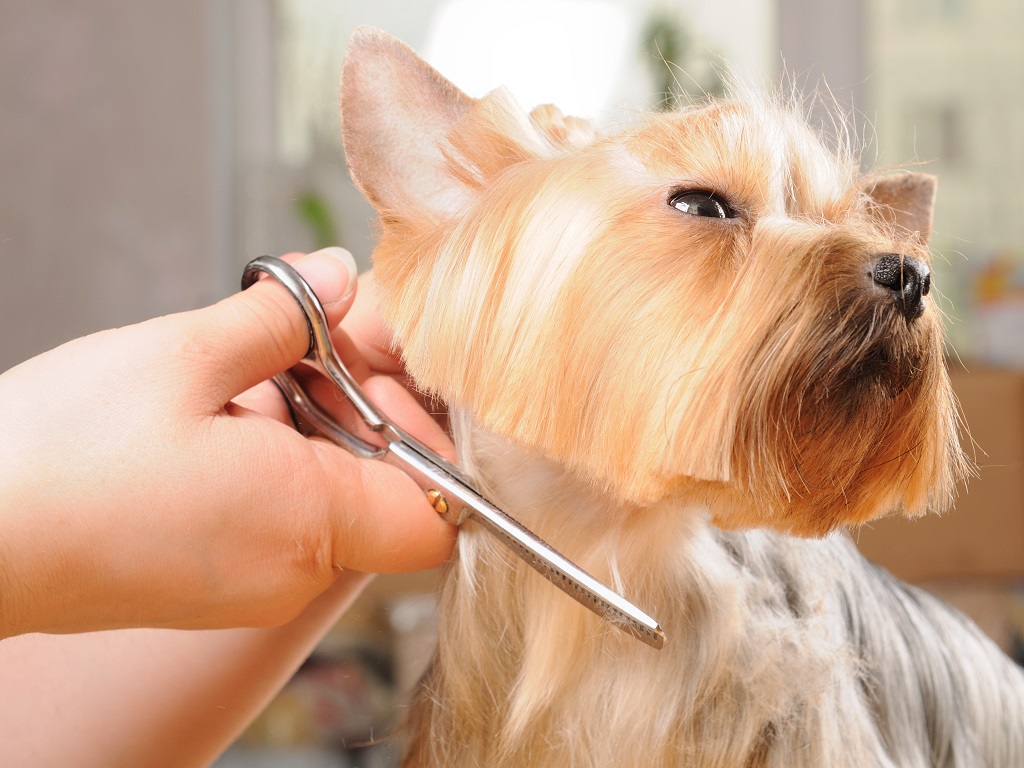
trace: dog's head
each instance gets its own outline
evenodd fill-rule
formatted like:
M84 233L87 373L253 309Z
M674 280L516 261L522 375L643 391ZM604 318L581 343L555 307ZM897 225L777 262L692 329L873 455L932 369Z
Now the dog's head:
M829 150L793 111L764 99L732 100L655 116L607 137L547 106L525 115L501 90L476 101L460 92L401 43L377 31L360 31L352 40L343 73L341 112L350 173L379 214L382 230L374 261L383 304L416 382L446 401L469 409L484 427L544 455L629 504L645 505L669 497L708 503L721 526L764 525L811 535L895 509L913 515L946 503L964 466L956 436L956 409L944 368L940 320L931 294L928 249L935 180L922 174L861 177L854 157Z

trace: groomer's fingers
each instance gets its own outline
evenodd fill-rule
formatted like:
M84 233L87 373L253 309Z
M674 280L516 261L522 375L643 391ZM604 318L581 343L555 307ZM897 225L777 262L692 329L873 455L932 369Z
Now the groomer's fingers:
M292 414L281 392L272 381L265 380L235 397L226 407L229 413L238 407L269 417L283 424L292 425L293 421Z
M237 395L264 380L292 366L305 355L309 344L308 325L296 301L286 289L272 280L263 279L248 289L225 299L214 306L188 314L191 355L209 377L197 382L202 388L202 396L208 405L218 408ZM356 291L356 266L351 254L339 248L327 248L297 259L293 265L308 282L323 304L330 324L337 324L353 301Z
M332 564L346 568L379 572L403 572L436 566L448 559L454 545L455 529L443 521L426 499L425 494L408 475L397 468L376 460L359 460L326 441L315 439L309 443L319 458L316 462L301 462L299 473L314 472L320 476L312 480L293 474L292 479L298 481L302 501L295 503L300 507L313 503L326 505L317 515L332 529ZM455 460L454 446L448 437L406 389L388 376L377 375L362 382L367 395L374 400L395 424L450 460ZM336 392L321 378L310 390L346 427L364 439L374 442L380 437L370 432L346 403L335 402ZM308 487L319 488L319 492L311 496Z
M370 378L364 384L365 391L372 400L380 404L385 413L403 429L428 447L437 452L452 462L456 461L455 447L448 435L435 419L436 415L425 410L422 402L400 383L389 376L378 375Z
M333 335L337 345L339 337L347 336L373 372L382 373L404 380L407 387L411 389L405 367L391 329L385 322L378 311L377 302L378 291L373 271L361 274L359 291L350 309ZM433 410L434 418L446 428L448 416L446 405L431 396L413 389L413 393L425 410Z
M392 421L415 438L451 461L455 461L455 449L450 439L436 419L436 415L426 409L423 402L398 381L388 375L376 374L365 378L360 382L365 393ZM331 415L343 428L373 445L383 447L384 441L381 435L371 430L335 385L318 372L306 377L300 377L300 381L312 400Z
M283 423L293 424L293 416L281 392L273 382L266 380L232 398L233 404L271 417ZM348 403L336 386L326 378L324 374L312 368L302 371L303 365L291 369L304 389L313 396L315 401L338 417L336 406L341 406ZM350 338L341 329L335 329L331 337L335 350L347 369L357 382L361 383L372 375L372 371Z
M377 308L377 299L378 291L373 273L371 270L360 277L360 290L342 324L342 329L351 337L359 351L373 370L383 373L398 374L404 372L404 366L398 354L391 329L383 320Z
M340 507L327 511L326 518L332 520L332 554L334 565L349 569L382 573L408 572L438 566L449 558L454 547L456 528L445 522L427 501L424 493L409 476L395 467L373 460L355 460L332 444L313 441L319 450L324 482L335 490L325 498L341 499L343 503Z

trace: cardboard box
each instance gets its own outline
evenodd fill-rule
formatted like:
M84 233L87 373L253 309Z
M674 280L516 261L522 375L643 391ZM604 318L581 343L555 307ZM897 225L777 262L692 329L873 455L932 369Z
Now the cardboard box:
M965 370L957 364L950 373L970 435L963 440L965 449L978 465L978 474L959 493L954 510L942 516L931 515L915 520L885 518L853 532L862 552L906 581L917 582L953 579L1010 581L1024 579L1024 373L1005 370Z

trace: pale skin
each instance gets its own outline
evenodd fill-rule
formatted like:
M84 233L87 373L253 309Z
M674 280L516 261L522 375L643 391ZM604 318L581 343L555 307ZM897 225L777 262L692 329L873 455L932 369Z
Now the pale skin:
M255 716L371 578L365 573L408 571L439 565L451 554L455 531L438 517L416 485L398 469L359 459L326 442L296 433L280 396L266 379L300 360L309 341L306 325L292 298L279 285L263 282L214 306L80 339L31 360L0 376L0 655L0 733L5 765L148 766L207 766ZM452 446L427 410L396 381L402 370L373 306L372 279L362 278L358 293L350 256L325 252L290 259L323 299L341 356L371 397L400 425L450 458ZM356 424L323 384L312 392L350 426Z

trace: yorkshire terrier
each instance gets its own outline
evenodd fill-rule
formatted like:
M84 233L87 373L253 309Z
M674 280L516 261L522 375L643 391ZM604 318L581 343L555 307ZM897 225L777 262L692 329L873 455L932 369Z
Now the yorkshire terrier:
M941 323L932 293L928 246L936 180L921 173L862 175L852 149L830 149L792 106L751 94L649 117L609 136L548 106L524 114L501 89L479 100L466 96L394 38L364 29L352 39L341 81L344 143L352 177L380 215L381 234L373 259L382 303L416 384L449 405L461 466L503 509L661 621L669 640L663 650L648 648L567 599L469 521L440 588L440 645L410 709L407 766L684 766L707 767L1024 766L1024 674L961 615L864 560L841 529L893 511L912 516L947 506L967 465L959 447L957 409L944 366Z

